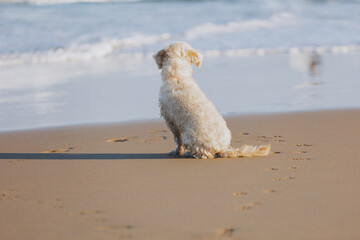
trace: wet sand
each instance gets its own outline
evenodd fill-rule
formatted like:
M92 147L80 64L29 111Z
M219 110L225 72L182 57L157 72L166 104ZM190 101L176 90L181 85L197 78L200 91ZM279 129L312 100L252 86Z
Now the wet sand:
M170 158L167 153L175 148L172 136L162 121L118 124L83 126L0 133L0 227L1 239L35 239L39 240L82 239L152 239L156 240L181 239L203 240L212 239L335 239L360 239L360 153L358 147L360 140L360 110L329 111L245 116L226 118L233 135L233 146L238 147L245 143L256 144L271 144L273 153L270 157L207 160Z

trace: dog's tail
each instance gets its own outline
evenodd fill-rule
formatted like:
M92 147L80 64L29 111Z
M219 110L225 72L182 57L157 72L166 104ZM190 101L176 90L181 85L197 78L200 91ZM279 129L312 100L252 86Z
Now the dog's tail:
M220 153L219 152L220 157L234 158L241 157L251 157L262 156L266 156L270 154L271 145L269 143L268 145L254 146L248 145L244 145L239 148L231 148L224 152Z

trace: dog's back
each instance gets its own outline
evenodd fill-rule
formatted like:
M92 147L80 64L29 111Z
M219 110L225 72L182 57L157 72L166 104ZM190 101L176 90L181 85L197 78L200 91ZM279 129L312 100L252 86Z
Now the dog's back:
M183 144L188 148L191 146L202 146L208 149L213 149L216 151L230 147L231 135L224 119L218 112L213 104L208 99L193 79L187 79L180 84L175 81L164 81L160 91L160 99L159 99L162 117L172 120L182 133Z

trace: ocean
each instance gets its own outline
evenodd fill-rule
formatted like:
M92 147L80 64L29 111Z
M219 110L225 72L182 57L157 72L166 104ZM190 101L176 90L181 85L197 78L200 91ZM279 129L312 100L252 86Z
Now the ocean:
M359 85L360 21L360 1L291 0L247 1L243 0L223 1L160 0L156 1L144 0L135 1L75 0L0 0L0 131L14 130L67 125L155 119L159 117L157 97L161 77L152 58L155 52L174 41L186 41L205 55L203 68L195 71L195 78L223 115L301 111L360 107Z

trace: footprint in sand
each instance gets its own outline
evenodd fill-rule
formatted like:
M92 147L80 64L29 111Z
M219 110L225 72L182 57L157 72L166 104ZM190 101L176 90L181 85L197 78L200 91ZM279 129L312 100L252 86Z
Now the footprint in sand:
M114 143L114 142L116 143L120 143L129 141L138 138L136 137L122 137L120 138L109 139L105 141L107 142Z
M264 169L267 171L275 171L279 169L275 167L270 168Z
M243 191L239 192L234 192L233 195L234 196L247 195L247 192Z
M250 210L252 207L262 205L262 203L260 202L254 201L256 202L249 202L242 206L239 206L234 209L237 211Z
M257 140L255 141L265 142L269 142L269 139L265 136L258 136L254 138Z
M8 200L9 198L9 197L8 193L4 192L2 192L0 196L1 197L0 200Z
M274 193L277 191L273 189L268 189L263 191L265 192L263 193Z
M303 154L307 153L307 151L299 151L296 153Z
M249 206L238 206L240 207L236 207L235 210L238 211L249 210L252 208Z
M243 133L239 133L235 135L235 137L242 136L246 136L251 134L247 132L241 132Z
M106 142L115 143L121 143L130 141L135 139L139 142L147 142L162 141L167 139L167 137L166 136L162 136L146 137L138 138L140 137L125 137L110 139L106 140Z
M18 195L16 194L15 190L8 190L0 192L0 201L11 200L26 200L26 198Z
M253 206L262 205L262 203L260 202L250 202L246 204L249 206Z
M313 145L311 144L299 143L301 144L296 144L297 147L308 147Z
M71 151L71 150L75 148L71 147L67 147L69 148L63 148L52 150L48 150L40 152L42 153L63 153Z
M72 214L77 215L85 216L86 215L88 216L96 214L100 214L105 213L101 210L95 210L93 211L86 211L88 212L82 211L75 211L71 212Z
M296 178L288 176L286 177L273 178L273 181L283 181L292 180Z
M161 133L165 133L170 131L166 129L156 129L154 130L150 130L149 132L150 134Z
M285 142L284 138L282 137L284 136L258 136L254 138L257 140L255 141L266 142L270 142L268 141L277 142Z
M167 137L165 136L157 136L153 137L149 137L141 138L140 137L139 142L147 142L162 141L167 139Z
M297 161L301 161L306 160L307 161L312 159L310 158L304 158L298 157L300 158L296 157L298 158L292 158L292 160Z

